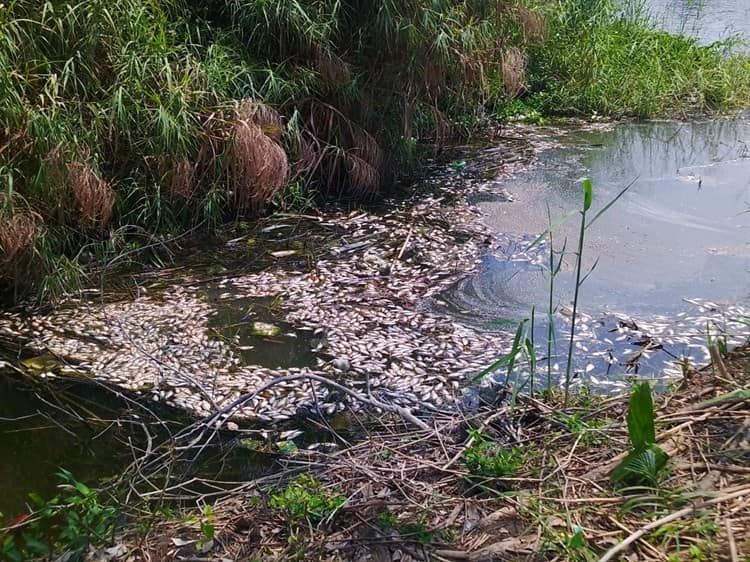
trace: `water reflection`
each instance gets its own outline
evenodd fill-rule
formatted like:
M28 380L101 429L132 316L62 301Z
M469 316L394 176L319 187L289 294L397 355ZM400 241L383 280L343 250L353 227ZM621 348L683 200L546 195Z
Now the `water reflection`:
M504 238L531 240L548 226L547 207L554 218L581 207L580 177L592 177L596 194L590 218L630 182L634 184L587 232L584 264L597 267L582 289L583 310L594 325L616 327L615 317L627 317L667 337L690 333L692 339L675 339L669 352L678 356L687 351L698 361L704 361L702 346L707 323L715 330L725 329L744 309L732 307L750 306L750 160L746 140L750 138L750 122L746 116L737 119L687 123L666 122L622 125L605 130L572 129L558 138L562 146L542 153L537 166L501 184L512 196L512 202L489 198L477 201L489 226L501 236L495 258L489 258L478 275L459 284L444 296L453 313L474 309L474 321L485 322L492 318L524 318L535 304L538 310L546 309L548 285L543 269L509 263ZM573 286L572 255L556 280L555 304L560 308L569 307ZM578 217L557 230L555 247L559 249L567 236L569 253L577 239ZM675 358L667 356L649 365L654 373ZM610 367L602 363L593 374L599 376ZM603 336L592 328L587 337L594 339ZM694 305L702 299L714 302L706 307ZM730 330L745 334L737 323ZM503 295L504 304L498 304L497 294ZM588 343L601 347L602 341Z
M750 4L745 0L648 0L644 3L646 9L656 22L671 32L699 38L700 44L708 44L733 37L746 41L750 40ZM749 48L744 46L745 51Z

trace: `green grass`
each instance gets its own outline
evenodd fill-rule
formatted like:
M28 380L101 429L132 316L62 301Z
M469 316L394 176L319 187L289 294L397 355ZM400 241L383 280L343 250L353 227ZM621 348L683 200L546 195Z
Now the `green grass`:
M164 0L81 0L77 2L14 0L0 10L0 129L0 290L18 294L33 286L50 299L75 289L83 280L86 268L81 248L102 261L149 239L139 233L158 235L213 228L240 215L257 213L267 201L283 209L308 208L326 197L378 197L390 182L412 171L431 150L429 142L443 143L451 137L471 135L491 118L524 115L541 123L546 113L597 113L615 116L650 116L729 108L748 104L750 64L746 58L727 56L725 46L700 47L692 40L653 31L641 16L621 17L610 2L542 2L534 9L512 0L491 3L461 0L294 0L289 2ZM273 161L270 171L258 163Z
M746 107L750 99L750 62L747 57L732 54L732 41L701 47L695 39L672 35L655 29L637 2L630 2L631 10L621 10L615 2L608 0L594 3L575 0L562 0L560 9L550 7L547 11L550 28L549 41L532 52L530 105L546 112L624 117L687 116L692 114Z

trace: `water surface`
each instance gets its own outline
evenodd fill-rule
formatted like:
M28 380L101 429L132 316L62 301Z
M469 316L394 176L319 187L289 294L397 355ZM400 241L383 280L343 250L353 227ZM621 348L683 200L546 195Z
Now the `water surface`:
M640 373L655 376L675 359L686 355L698 363L705 362L707 331L737 342L747 335L747 328L734 320L741 320L750 302L750 161L747 144L750 135L750 121L743 117L689 123L665 122L625 124L607 128L573 128L556 135L560 146L542 152L536 165L506 181L492 184L502 186L504 197L482 196L476 200L489 227L503 237L496 251L485 260L481 273L458 284L443 297L452 312L463 312L463 319L486 322L499 318L522 319L536 306L537 311L547 311L549 280L546 249L540 246L524 255L524 248L549 226L550 221L582 207L581 177L592 177L595 195L589 221L627 185L632 184L620 199L585 231L584 272L596 267L581 289L582 328L580 366L599 377L625 372L627 358L650 337L665 350L640 363ZM562 313L559 323L564 329L574 290L574 257L580 221L578 213L554 231L554 249L561 250L567 238L567 257L555 281L554 306ZM623 321L639 326L638 334L625 338L618 329ZM508 236L515 242L510 249L502 240Z
M738 38L744 41L750 40L750 3L746 0L647 0L644 4L645 8L655 22L671 32L698 38L701 44L707 44L732 38ZM743 48L747 50L747 44Z

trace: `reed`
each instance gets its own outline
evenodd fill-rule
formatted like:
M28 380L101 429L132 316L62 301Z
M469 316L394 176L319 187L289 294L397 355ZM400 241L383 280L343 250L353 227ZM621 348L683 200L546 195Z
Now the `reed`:
M270 201L309 203L312 197L378 198L392 181L408 174L439 146L457 135L468 136L515 101L548 112L598 112L613 115L641 115L730 107L750 100L748 59L727 55L728 44L702 48L693 41L653 31L641 17L618 15L614 3L546 2L503 0L495 2L388 0L293 0L288 2L164 0L80 0L73 2L15 0L0 11L0 167L14 175L13 197L38 216L38 231L55 230L56 248L35 246L34 256L46 251L74 260L81 247L96 241L107 247L109 233L129 224L159 235L218 224L238 216L261 212ZM26 284L46 275L41 258L36 266L15 268ZM0 174L0 192L11 193L6 174Z

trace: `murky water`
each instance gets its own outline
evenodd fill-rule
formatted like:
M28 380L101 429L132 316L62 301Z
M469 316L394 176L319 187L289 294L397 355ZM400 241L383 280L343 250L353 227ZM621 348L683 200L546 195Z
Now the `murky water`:
M631 182L629 190L586 231L583 272L597 265L581 289L580 302L584 316L580 344L587 352L581 356L594 377L625 371L628 359L648 337L663 348L660 353L645 354L637 372L653 376L683 355L699 363L705 361L707 329L715 335L724 332L730 341L739 342L749 333L741 321L750 305L750 155L747 144L750 139L750 121L746 117L691 123L668 122L620 125L602 129L572 129L556 134L559 147L541 153L537 166L497 185L503 189L500 197L482 196L476 201L491 228L514 241L510 246L501 242L494 256L487 257L480 275L464 280L444 296L449 310L470 321L488 322L500 318L518 320L529 315L533 305L546 312L549 287L546 249L533 250L530 262L523 254L529 243L559 217L582 207L581 177L592 177L595 196L589 220ZM555 281L554 305L561 311L571 306L574 258L570 253ZM556 250L560 250L566 238L568 253L575 251L579 221L578 214L554 232ZM620 338L622 320L637 324L639 333ZM565 330L566 318L564 314L558 324Z
M190 421L185 413L149 401L136 408L122 398L94 384L57 381L47 385L28 384L14 376L3 374L0 378L0 446L3 456L0 465L0 515L0 524L27 512L30 504L28 494L33 491L48 499L57 495L56 486L62 482L54 476L61 468L70 471L78 481L91 483L116 476L133 461L146 444L145 429L149 432L155 444L167 437L166 429L173 432L183 427ZM198 475L210 479L220 478L226 481L241 481L246 478L270 473L275 469L274 456L243 447L207 449L199 462L175 468L187 476ZM150 413L159 415L158 424ZM319 437L312 433L307 438Z

